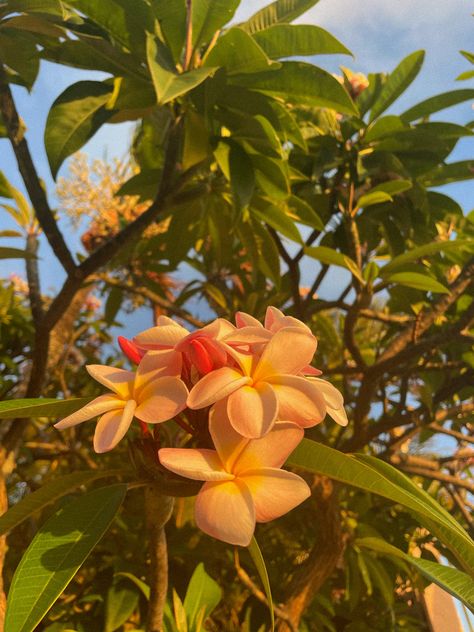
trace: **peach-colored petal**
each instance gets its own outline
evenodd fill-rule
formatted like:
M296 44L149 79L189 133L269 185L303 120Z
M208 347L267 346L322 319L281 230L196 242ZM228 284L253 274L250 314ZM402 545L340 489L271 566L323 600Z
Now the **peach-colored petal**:
M195 409L206 407L223 398L251 381L248 377L242 375L242 373L229 367L223 367L206 375L194 385L188 397L187 404L190 408Z
M282 329L275 333L265 348L259 361L256 369L253 375L254 380L264 380L270 376L283 374L294 375L300 373L303 368L311 362L316 348L316 339L301 329L294 327L288 327Z
M343 407L344 403L343 397L339 390L336 388L329 382L325 380L316 378L310 378L310 381L316 385L322 394L325 400L328 407L336 409Z
M202 531L215 538L234 545L248 546L254 533L255 525L255 510L251 495L246 485L242 481L234 480L222 482L207 482L201 489L196 499L195 508L195 517L197 525Z
M213 405L209 414L209 429L215 447L219 456L227 471L233 471L233 467L236 460L250 439L245 438L234 429L231 424L227 412L227 398Z
M303 375L314 376L318 376L322 375L322 371L310 365L307 365L307 366L303 368L301 372Z
M231 423L234 429L244 437L253 438L261 437L270 431L277 416L278 410L278 402L271 386L263 382L254 386L243 386L234 392L228 397L227 412Z
M238 311L235 315L235 321L238 328L246 327L249 326L263 328L262 324L255 318L247 313Z
M223 338L223 342L229 345L250 345L267 343L272 338L272 333L262 327L248 326L243 327L235 330Z
M159 349L173 348L182 338L186 337L189 333L186 329L170 319L167 319L171 322L151 328L140 333L134 337L134 342L143 348L148 350Z
M268 306L266 312L264 322L264 327L270 330L274 324L285 318L285 316L283 312L277 308L273 306Z
M277 397L279 406L279 418L294 422L303 427L310 427L322 421L326 413L326 403L323 395L313 381L300 376L285 375L272 377L267 380L271 385Z
M234 480L234 475L226 472L216 451L207 449L167 448L163 448L158 451L159 458L162 465L171 471L181 476L195 480L210 481L219 481Z
M135 377L133 372L103 365L87 365L86 368L91 377L121 397L125 399L129 398L131 393L131 386Z
M171 318L167 316L163 315L159 315L157 319L156 320L156 324L159 326L169 325L172 326L181 326L177 323Z
M265 467L278 468L282 466L288 457L302 440L304 435L303 429L291 422L277 421L270 432L263 437L248 441L241 451L232 469L233 473L239 477L244 471Z
M103 453L112 450L124 436L129 428L133 418L136 406L135 401L129 400L123 409L118 411L112 411L104 414L99 420L96 426L94 437L94 450L98 453Z
M165 376L156 378L150 382L141 390L137 408L135 414L139 419L147 423L158 423L166 421L172 418L185 408L188 391L186 386L180 378L172 376Z
M61 430L74 426L102 414L112 410L121 410L125 407L125 402L114 394L105 394L96 398L77 411L73 413L56 423L54 427Z
M257 522L268 522L285 514L308 498L311 494L310 488L302 478L295 474L284 470L273 468L263 468L248 471L240 478L247 486L250 491L255 507Z
M327 412L333 420L337 423L342 426L347 426L349 422L346 411L345 411L344 407L339 408L335 409L328 407Z
M226 335L232 332L236 328L230 322L223 318L218 318L212 322L201 329L200 333L215 339L219 340Z
M170 376L177 377L181 375L182 363L182 358L180 353L170 349L171 350L148 351L139 363L136 373L134 385L134 396L141 399L140 393L142 389L156 379L166 376Z

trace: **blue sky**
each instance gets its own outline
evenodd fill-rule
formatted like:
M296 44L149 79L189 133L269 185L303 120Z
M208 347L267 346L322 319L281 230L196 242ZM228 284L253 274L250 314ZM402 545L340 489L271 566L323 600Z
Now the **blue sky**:
M424 68L408 92L391 109L399 113L414 103L439 92L468 86L470 82L456 83L455 77L468 68L468 63L459 53L459 49L472 49L472 4L469 0L353 0L322 0L297 22L317 24L327 29L341 40L354 54L354 59L346 56L320 56L309 60L335 73L341 64L357 71L391 71L406 54L422 48L427 52ZM55 98L69 85L81 79L101 78L105 75L71 69L43 62L39 77L31 94L20 88L13 88L18 108L27 126L27 136L39 174L45 180L54 206L54 183L51 177L43 146L44 127L48 111ZM104 126L84 148L91 158L121 156L125 154L131 138L132 128L130 124ZM44 290L58 288L63 271L56 263L47 244L43 243L41 251L41 267ZM16 187L23 188L12 152L6 140L1 140L0 168ZM471 121L474 117L471 103L464 103L440 114L437 118L463 123ZM467 211L471 210L471 183L449 185L446 192L456 198ZM234 21L240 21L267 3L260 0L243 0ZM474 155L473 138L461 140L452 159L470 158ZM63 221L61 225L73 250L79 249L79 243L68 222ZM2 273L21 272L21 262L2 262ZM67 161L60 171L60 175L67 174ZM331 291L328 284L321 288L323 294Z

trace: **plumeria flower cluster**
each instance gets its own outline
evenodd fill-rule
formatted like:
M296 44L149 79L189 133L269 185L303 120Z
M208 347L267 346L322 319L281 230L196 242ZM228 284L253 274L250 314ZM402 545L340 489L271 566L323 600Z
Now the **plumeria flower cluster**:
M195 421L205 419L207 433L200 432L199 436L210 436L213 447L163 447L157 452L161 465L179 476L204 482L196 500L195 511L196 523L207 534L231 544L247 546L253 535L256 522L268 522L286 513L310 496L310 489L304 480L295 474L281 469L287 458L303 438L304 429L319 424L328 413L340 426L348 424L342 396L330 383L320 378L321 371L310 366L317 347L317 340L305 324L273 307L268 307L264 325L247 313L237 312L234 324L221 318L192 333L168 317L160 316L157 325L137 335L133 340L118 339L122 350L137 367L134 372L95 364L86 367L91 376L110 390L56 424L56 428L64 429L99 416L94 437L94 448L99 454L113 449L127 432L135 417L144 428L186 415L191 431Z

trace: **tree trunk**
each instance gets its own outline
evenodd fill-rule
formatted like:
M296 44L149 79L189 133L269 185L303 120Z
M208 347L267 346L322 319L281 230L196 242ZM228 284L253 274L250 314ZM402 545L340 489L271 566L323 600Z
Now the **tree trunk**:
M295 574L285 591L283 606L295 629L299 629L299 623L305 611L321 587L334 570L340 558L344 548L344 540L341 527L340 511L337 496L337 491L332 481L325 477L317 477L312 487L313 496L316 506L315 524L317 528L316 541L307 559ZM280 620L277 626L277 632L291 632L290 626L284 621Z

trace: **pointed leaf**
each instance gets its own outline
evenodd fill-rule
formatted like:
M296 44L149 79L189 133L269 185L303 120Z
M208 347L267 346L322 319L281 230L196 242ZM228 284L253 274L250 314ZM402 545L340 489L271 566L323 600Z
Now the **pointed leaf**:
M222 599L222 591L218 583L206 573L203 562L196 567L191 578L188 586L183 604L186 611L190 629L193 630L201 611L204 610L203 617L204 622Z
M346 47L327 31L319 27L311 25L302 25L278 24L254 33L253 38L271 59L276 59L297 56L309 56L321 54L346 54L351 55L351 53Z
M385 277L406 264L415 262L424 257L430 257L440 252L458 251L463 249L474 250L474 245L471 240L458 240L451 241L442 241L429 243L412 249L396 257L380 269L380 276Z
M17 399L0 402L0 419L28 418L35 417L53 417L66 416L74 412L88 403L93 398L78 398L66 400L59 400L52 398L27 398L25 399Z
M427 274L412 272L397 272L384 276L387 283L394 283L408 287L434 293L450 293L449 289Z
M207 67L225 67L227 74L250 73L254 73L267 70L272 66L279 67L278 63L271 60L249 34L239 27L233 27L220 37L206 58L204 65Z
M233 83L268 94L277 96L291 102L295 100L302 103L319 107L331 108L339 112L357 116L357 110L350 97L341 84L329 73L315 66L302 62L290 62L281 63L280 69L231 78Z
M420 558L414 557L404 552L381 539L377 538L368 537L366 538L360 538L355 541L356 546L364 547L387 556L399 558L404 560L413 566L430 581L436 584L464 603L469 608L474 612L474 584L472 578L465 573L454 568Z
M262 553L255 537L252 537L252 541L248 547L248 549L261 580L267 599L270 612L271 622L271 630L274 631L274 615L272 594L268 574Z
M444 164L437 167L432 171L421 177L421 181L424 186L429 187L440 186L446 184L467 180L474 178L474 160L465 160L452 163Z
M418 119L423 118L449 107L465 101L474 99L474 89L459 89L437 95L429 98L413 106L399 116L403 121L408 123Z
M363 283L365 282L360 271L355 261L354 261L349 257L331 248L323 246L319 246L317 247L311 247L305 248L305 253L309 256L316 259L322 263L332 265L330 264L345 268L350 271L353 275Z
M370 122L381 115L408 87L417 76L423 63L425 52L421 50L413 53L406 57L395 69L389 76L382 88L379 95L374 104L371 111Z
M236 10L240 3L240 0L193 0L191 5L192 27L192 43L194 48L203 44L211 41L215 33L228 23L232 18Z
M81 148L112 115L112 111L107 110L105 106L112 91L112 86L104 83L93 81L81 81L70 86L56 99L51 108L47 118L44 142L53 178L55 178L60 167L66 158Z
M240 26L250 33L254 33L276 24L287 23L291 22L315 5L320 0L277 0L263 8L254 14L244 23Z
M37 490L26 495L6 512L0 516L0 536L14 528L50 504L81 486L103 478L115 477L128 473L124 470L103 470L101 471L91 471L75 472L50 480Z
M32 259L36 258L34 254L28 252L23 250L11 247L0 247L0 259L19 259L17 258L26 259Z
M126 623L137 607L139 600L139 594L136 587L131 587L130 584L125 585L123 582L115 582L107 592L105 610L105 625L104 632L113 632Z
M97 489L82 496L62 508L47 521L36 535L23 556L13 578L8 597L5 624L9 632L32 632L72 579L77 571L111 524L125 496L127 485L115 485Z

